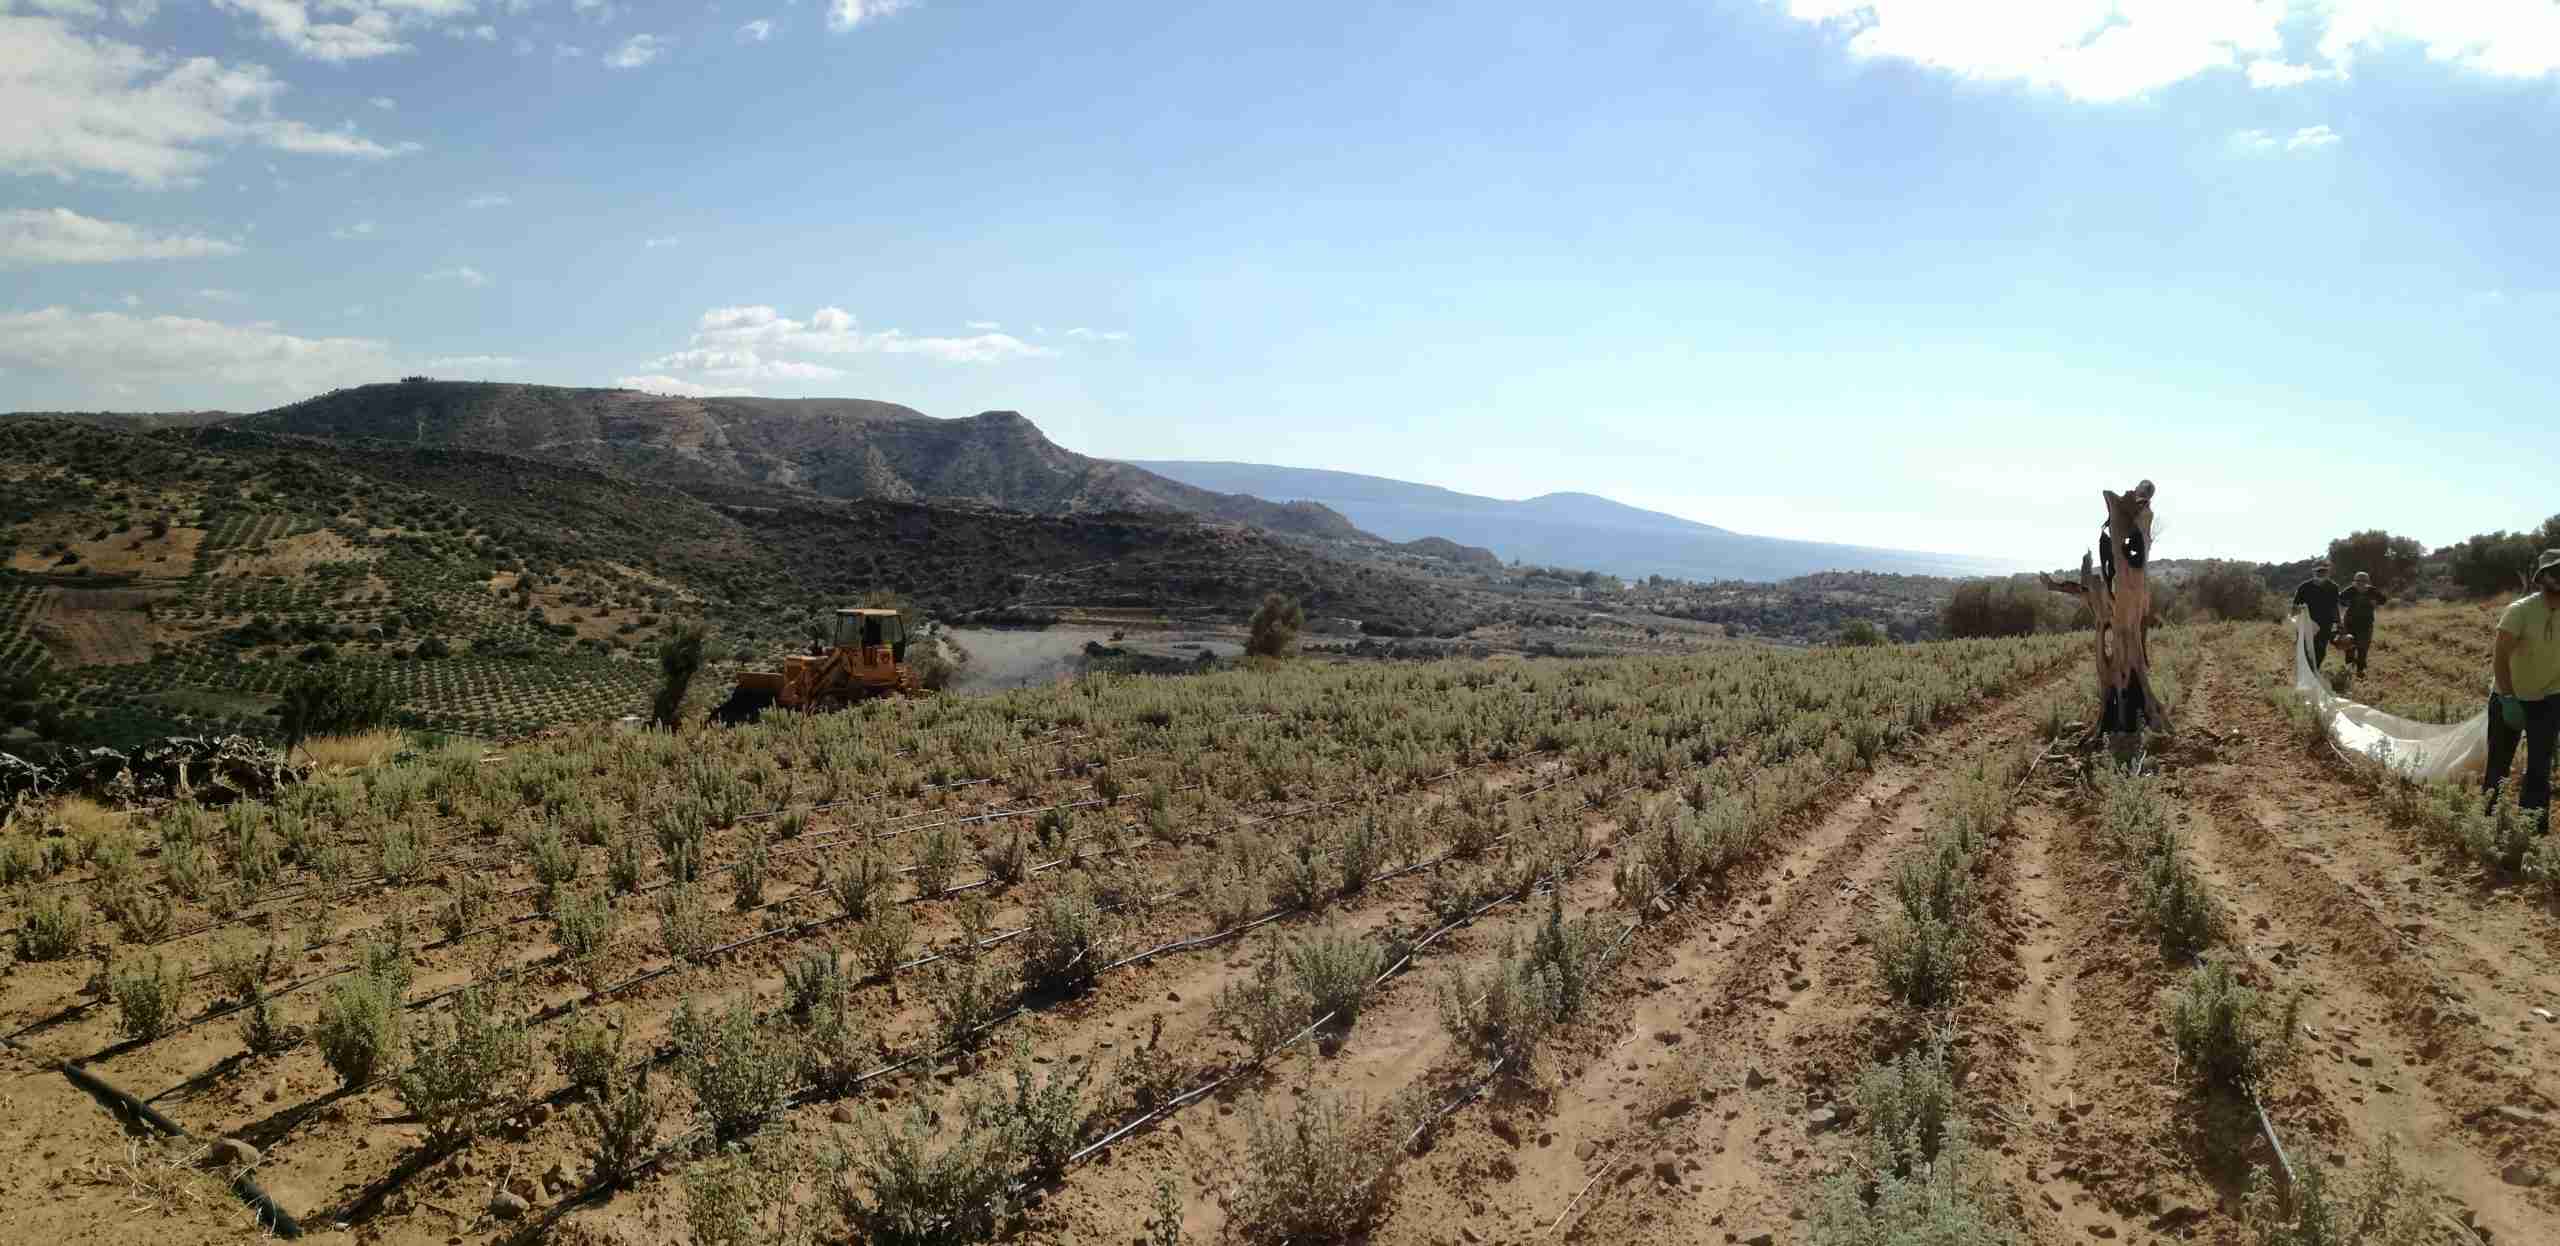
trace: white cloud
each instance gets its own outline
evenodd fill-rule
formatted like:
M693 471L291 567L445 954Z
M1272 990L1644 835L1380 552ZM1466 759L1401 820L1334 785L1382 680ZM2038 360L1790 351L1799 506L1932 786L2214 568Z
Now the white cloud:
M619 8L608 0L571 0L571 8L576 15L592 19L600 23L607 22L618 16Z
M2091 0L2032 0L1996 4L1973 0L1777 0L1790 16L1840 33L1855 58L1903 60L1977 81L2026 84L2090 101L2119 101L2217 71L2240 70L2254 87L2277 88L2346 75L2360 57L2400 45L2419 46L2434 61L2496 77L2531 78L2560 73L2560 6L2545 0ZM2287 34L2316 54L2318 64L2287 56Z
M643 240L644 249L659 249L671 247L678 245L678 239L671 237L654 237Z
M604 63L611 68L630 69L644 67L662 59L670 45L667 40L651 34L633 34L604 58Z
M763 42L769 39L775 28L775 23L768 19L758 19L747 22L738 28L737 37L740 42Z
M693 372L724 380L823 380L839 378L846 374L839 368L802 361L763 358L753 349L717 349L695 348L660 357L649 362L648 366L673 372Z
M475 195L465 201L465 207L475 209L481 209L510 206L513 202L510 195L492 192Z
M965 327L973 330L986 331L999 331L1003 328L1000 322L977 320L965 322Z
M127 292L118 301L128 308L140 306L141 298L137 293Z
M2315 79L2343 77L2343 72L2332 69L2324 69L2272 59L2250 61L2247 66L2247 77L2251 86L2264 89L2278 89L2298 85Z
M204 236L154 232L133 224L89 218L65 208L45 209L0 209L0 266L109 262L139 260L193 258L236 254L241 249L234 243Z
M373 96L368 101L374 108L385 111L394 111L397 107L396 101L386 96Z
M243 296L235 291L218 288L201 288L192 292L195 297L204 301L228 304L235 304L243 301Z
M2344 138L2325 124L2296 129L2288 135L2260 129L2245 129L2233 133L2228 141L2233 152L2246 155L2263 155L2285 152L2317 151L2340 144Z
M330 232L333 238L344 240L369 236L376 232L376 224L369 220L361 220L347 225L335 228Z
M493 25L483 24L467 28L454 28L449 33L457 39L469 39L487 43L495 43L497 36L497 31Z
M2319 150L2334 146L2342 141L2343 137L2324 124L2297 129L2285 143L2286 151Z
M75 313L58 306L29 312L0 313L0 364L87 379L101 385L111 382L223 383L272 391L309 393L340 385L381 379L396 370L387 347L379 341L356 338L308 338L286 333L269 324L233 324L171 315L139 316L118 312Z
M99 0L19 0L19 7L35 12L64 17L100 20L107 15L108 6ZM146 24L157 12L157 0L123 0L114 6L115 13L129 25Z
M207 56L179 60L107 37L81 35L57 20L0 14L0 173L43 174L69 181L83 174L104 174L150 189L191 183L210 163L215 149L247 141L294 152L376 158L417 149L414 144L386 147L345 133L321 131L270 115L285 85L261 65L228 65Z
M613 384L617 387L692 398L734 396L752 396L754 392L751 388L711 386L662 375L631 375L614 378Z
M829 0L826 22L829 29L840 32L851 30L865 21L887 17L912 7L913 0Z
M568 44L556 44L554 50L555 59L570 60L582 58L585 54L584 49L576 45Z
M489 284L492 279L471 266L458 266L429 272L426 280L438 282L454 282L469 288L481 288Z
M414 153L422 148L416 141L384 145L354 133L351 123L336 130L320 130L297 121L271 121L259 123L259 135L268 145L277 149L298 154L336 155L367 159L378 159Z
M404 51L410 47L397 35L395 15L385 9L357 2L335 6L345 13L342 21L315 20L310 0L212 0L215 7L256 21L269 39L306 58L330 62L368 59Z
M1124 331L1102 331L1084 327L1076 327L1066 330L1064 336L1076 339L1119 343L1129 341L1130 335Z
M792 362L790 356L869 354L915 355L950 363L990 363L1022 358L1047 357L1057 353L1000 332L978 332L964 336L914 336L897 329L865 330L846 309L819 307L805 322L785 317L769 306L742 306L708 310L700 318L688 345L694 349L667 357L668 361L693 359L692 365L665 361L656 366L713 370L705 365L717 359L725 367L765 369L753 375L781 375L770 370Z

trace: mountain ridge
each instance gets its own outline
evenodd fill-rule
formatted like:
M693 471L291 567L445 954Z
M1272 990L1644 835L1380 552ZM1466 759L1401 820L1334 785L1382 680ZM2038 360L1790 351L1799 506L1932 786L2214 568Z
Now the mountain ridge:
M1997 559L1755 536L1634 506L1584 491L1562 490L1514 501L1359 473L1222 461L1133 459L1128 464L1199 488L1257 496L1269 501L1306 500L1325 505L1359 527L1393 541L1424 532L1487 548L1512 561L1564 565L1638 577L1656 574L1691 580L1779 581L1819 572L1848 570L1955 577L2005 573L2015 569Z

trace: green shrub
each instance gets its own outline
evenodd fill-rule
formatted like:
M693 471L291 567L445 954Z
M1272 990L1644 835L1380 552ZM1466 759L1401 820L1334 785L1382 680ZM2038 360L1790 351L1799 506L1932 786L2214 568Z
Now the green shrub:
M325 997L313 1033L326 1063L346 1087L361 1087L395 1066L401 1046L404 1015L403 1004L409 978L405 949L396 944L367 944L363 968L340 979Z
M1362 1004L1384 966L1383 952L1376 946L1352 934L1329 927L1292 943L1289 952L1290 965L1317 1016L1331 1014L1335 1023L1346 1027L1355 1023Z
M555 1065L569 1084L593 1094L602 1090L615 1071L622 1066L625 1041L623 1030L588 1018L582 1009L573 1009L555 1048Z
M658 654L662 681L653 702L653 721L661 727L672 729L678 725L691 684L703 663L707 629L699 623L678 624L661 645Z
M398 1094L425 1126L427 1144L433 1149L457 1144L485 1131L522 1093L532 1074L531 1040L522 1021L498 1017L479 988L467 988L454 997L449 1024L428 1016L412 1046L408 1063L394 1078Z
M1217 1028L1243 1043L1252 1054L1266 1053L1301 1030L1312 1019L1307 996L1277 954L1264 957L1251 974L1222 988L1214 1000L1213 1014Z
M1092 1060L1076 1061L1042 1079L1036 1075L1027 1038L1015 1042L1010 1067L1013 1095L1007 1107L1007 1130L1012 1136L1013 1148L1024 1160L1034 1180L1053 1183L1063 1177L1068 1159L1082 1141L1103 1108L1100 1098L1088 1102L1085 1096L1096 1063Z
M878 853L865 846L840 855L829 866L824 875L824 884L842 912L849 920L862 921L871 915L875 906L887 902L892 869Z
M849 985L832 946L824 946L808 952L785 966L785 990L788 1012L793 1021L805 1026L819 1005L836 1003Z
M1846 1172L1824 1182L1810 1226L1812 1246L2016 1246L2024 1240L2005 1211L1960 1116L1950 1120L1936 1159L1905 1174Z
M590 1091L579 1120L580 1132L588 1141L595 1156L598 1176L619 1184L627 1180L655 1150L657 1126L664 1113L664 1099L651 1082L651 1066L647 1061L626 1069L616 1057Z
M80 946L85 932L86 914L67 894L57 892L32 900L21 919L16 938L17 959L33 962L51 961L68 956Z
M171 964L155 953L145 961L137 959L112 969L108 976L108 991L118 1010L119 1032L129 1039L148 1041L165 1035L179 1018L180 1002L187 973L183 964Z
M581 862L580 854L561 834L556 827L544 826L525 842L535 879L540 887L540 907L546 912L552 907L562 886L576 878Z
M382 726L388 719L394 702L394 692L385 679L342 668L317 668L298 673L282 694L281 723L289 750L311 736L355 734ZM335 657L334 649L325 644L315 644L300 655L306 663L323 663Z
M1027 875L1031 863L1027 839L1020 831L998 837L980 851L980 861L994 889L1002 890L1022 881Z
M991 967L975 960L947 960L935 963L927 983L928 1004L934 1019L933 1033L940 1048L965 1052L975 1050L982 1040L984 1030L993 1023L1005 1000L1001 978Z
M2509 801L2500 801L2493 811L2464 819L2461 828L2465 850L2487 870L2508 876L2519 875L2535 838L2533 819Z
M926 832L913 874L917 896L924 897L939 895L951 886L960 859L962 848L958 834L948 828L937 828Z
M889 977L906 958L912 942L913 918L902 908L890 904L873 913L856 928L852 941L853 955L867 977Z
M761 1024L742 996L712 1018L696 1011L690 999L681 1006L670 1031L677 1051L676 1069L697 1097L697 1110L716 1141L736 1141L759 1129L781 1106L792 1085L794 1061L786 1039Z
M2261 992L2238 983L2227 964L2212 962L2193 968L2169 1004L2167 1022L2184 1070L2212 1085L2240 1089L2265 1086L2267 1076L2281 1066L2290 1053L2299 997L2291 998L2280 1015L2272 1012Z
M1305 623L1304 611L1296 599L1276 593L1268 593L1249 621L1246 650L1249 655L1277 658L1294 648Z
M1013 1187L1018 1153L999 1106L985 1099L966 1099L954 1105L939 1105L919 1095L896 1121L867 1116L858 1137L840 1163L849 1173L841 1193L842 1211L864 1241L884 1246L933 1246L993 1240L1019 1210Z
M2289 1200L2280 1193L2264 1165L2253 1167L2242 1199L2242 1218L2260 1246L2434 1246L2448 1240L2435 1208L2439 1192L2402 1166L2388 1139L2363 1171L2341 1174L2316 1162L2302 1163Z
M223 993L221 998L236 1002L247 1002L254 996L271 970L276 948L245 932L234 932L215 941L209 953L209 963L213 979Z
M2211 945L2219 935L2219 919L2202 880L2185 854L2174 848L2151 855L2136 880L2136 898L2165 952L2190 956Z
M1246 1136L1243 1157L1231 1168L1234 1178L1215 1193L1235 1236L1256 1246L1357 1240L1376 1222L1390 1192L1399 1152L1391 1121L1364 1118L1345 1100L1313 1091L1299 1096L1292 1116L1274 1116L1260 1100L1249 1103L1245 1112Z
M703 955L712 945L712 929L710 916L693 883L677 883L661 891L657 904L662 944L669 955L679 960L693 960Z
M1077 886L1049 892L1032 909L1027 933L1023 936L1023 983L1028 990L1075 994L1091 987L1100 967L1104 918L1088 887Z
M637 834L617 831L607 841L606 867L608 887L617 894L636 894L646 865L643 843Z
M465 870L455 878L446 900L437 910L438 927L448 940L458 940L479 926L496 904L496 889L486 876L477 871Z
M565 958L583 965L591 962L609 946L614 922L614 909L608 894L595 890L582 890L570 894L554 905L552 915L556 940Z
M1852 1097L1867 1138L1866 1162L1874 1172L1906 1177L1938 1160L1958 1111L1950 1051L1952 1031L1942 1030L1933 1033L1925 1046L1908 1050L1896 1059L1870 1066L1860 1076Z
M1885 985L1897 998L1914 1007L1931 1007L1951 998L1970 955L1970 939L1963 929L1932 916L1915 919L1907 913L1898 911L1888 915L1872 932L1871 938Z
M761 906L769 865L769 846L762 834L751 831L734 873L734 901L736 909L742 913Z

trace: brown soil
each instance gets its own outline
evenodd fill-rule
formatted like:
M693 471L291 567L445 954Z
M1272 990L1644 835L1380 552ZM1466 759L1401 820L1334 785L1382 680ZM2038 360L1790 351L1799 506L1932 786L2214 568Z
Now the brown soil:
M158 628L143 608L162 595L143 590L55 589L33 630L59 665L67 667L149 661Z

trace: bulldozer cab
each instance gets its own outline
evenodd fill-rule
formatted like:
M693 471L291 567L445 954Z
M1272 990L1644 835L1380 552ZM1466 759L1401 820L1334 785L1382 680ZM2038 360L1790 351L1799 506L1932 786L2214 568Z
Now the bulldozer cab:
M867 650L886 647L890 649L892 661L903 661L907 639L900 614L893 610L871 609L839 609L835 614L832 643L835 648Z

